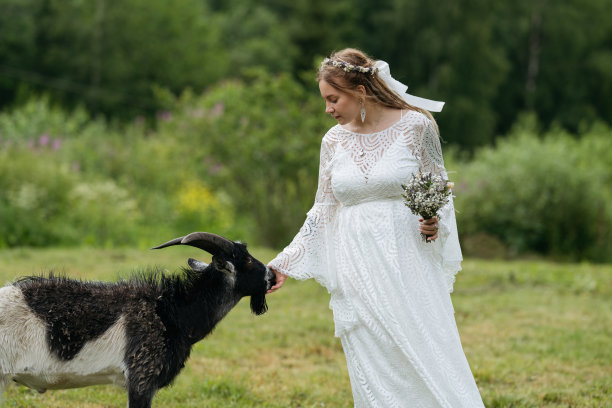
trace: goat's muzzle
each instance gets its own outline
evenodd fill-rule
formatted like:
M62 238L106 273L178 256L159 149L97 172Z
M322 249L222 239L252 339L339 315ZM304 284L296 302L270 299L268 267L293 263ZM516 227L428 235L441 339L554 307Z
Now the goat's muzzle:
M275 271L268 267L266 267L266 272L265 276L266 284L266 291L276 284L276 276Z

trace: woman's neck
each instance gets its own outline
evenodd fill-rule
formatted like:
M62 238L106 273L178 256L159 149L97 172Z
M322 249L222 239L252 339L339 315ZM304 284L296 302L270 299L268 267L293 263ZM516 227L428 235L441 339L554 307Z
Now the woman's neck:
M366 116L363 124L360 117L345 126L346 129L352 132L358 133L369 134L381 131L388 128L401 119L402 115L402 110L379 105L377 104L366 104Z

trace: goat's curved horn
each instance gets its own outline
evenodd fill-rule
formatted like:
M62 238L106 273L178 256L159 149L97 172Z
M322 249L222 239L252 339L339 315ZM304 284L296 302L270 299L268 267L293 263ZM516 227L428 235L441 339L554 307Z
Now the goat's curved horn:
M194 232L183 237L179 237L151 249L159 249L174 245L188 245L202 249L214 255L218 254L222 252L230 256L233 252L234 243L231 241L215 234L204 232Z
M196 247L204 250L214 255L220 252L223 252L229 255L233 254L234 244L233 242L225 238L215 234L203 232L194 232L184 237L181 242L182 244Z
M152 249L160 249L171 246L176 245L180 245L182 240L185 237L179 237L158 246L151 248Z

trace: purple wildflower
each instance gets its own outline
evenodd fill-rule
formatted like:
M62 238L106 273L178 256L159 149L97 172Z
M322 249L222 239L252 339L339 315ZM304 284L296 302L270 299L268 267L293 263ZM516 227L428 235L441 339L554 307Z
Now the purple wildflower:
M168 111L161 111L163 112L158 112L157 117L160 120L164 121L168 121L172 120L172 113Z
M211 110L210 115L212 117L216 117L221 116L224 112L225 107L223 102L218 102L220 103L215 104Z
M45 147L49 144L50 140L50 138L49 134L45 133L39 137L39 141L38 142L41 147Z

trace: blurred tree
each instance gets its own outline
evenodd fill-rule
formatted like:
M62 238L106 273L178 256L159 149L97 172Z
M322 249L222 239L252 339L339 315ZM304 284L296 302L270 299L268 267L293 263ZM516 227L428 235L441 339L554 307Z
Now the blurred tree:
M541 12L541 59L537 87L533 92L534 101L533 105L542 120L547 124L555 122L570 130L575 132L582 121L592 122L599 117L608 121L612 120L612 102L609 96L612 89L612 20L609 15L611 2L604 0L593 0L585 1L573 0L568 2L555 3Z
M227 61L219 56L219 31L201 1L193 0L170 3L164 1L136 0L117 1L109 0L82 1L43 0L26 9L14 7L14 12L27 28L32 24L36 29L25 30L31 44L30 57L10 65L3 60L1 70L12 70L13 90L19 82L24 83L33 91L47 92L68 105L84 103L93 111L123 117L155 112L157 105L153 98L152 87L158 83L177 92L189 86L200 89L219 80L226 72Z
M610 0L568 0L562 3L545 0L520 0L494 3L484 0L440 0L436 3L413 0L296 0L289 2L282 0L185 0L171 3L161 0L0 0L0 105L25 102L30 93L48 92L53 100L68 105L83 103L93 112L123 118L142 113L152 116L164 103L155 98L152 89L157 86L177 94L189 86L199 92L225 78L243 77L245 70L258 65L270 73L289 72L296 78L314 77L313 61L337 49L354 46L389 62L395 77L410 86L410 92L449 103L438 117L443 138L472 151L476 146L492 143L499 134L504 135L523 112L534 112L545 130L555 123L574 132L582 125L598 118L610 123L612 111L612 19L607 17Z
M501 115L497 128L498 133L506 133L523 111L534 112L543 126L547 128L554 124L559 125L575 133L581 124L592 122L599 118L610 123L612 116L612 100L608 97L612 91L612 19L608 18L609 0L570 0L562 3L543 0L521 0L497 3L494 8L496 15L506 17L497 19L495 35L510 63L510 72L503 84L494 103Z
M490 13L489 3L484 0L459 1L443 0L434 4L412 0L342 0L330 3L299 0L289 3L278 0L268 0L268 4L279 13L288 26L292 41L301 51L295 62L296 71L312 70L313 58L328 54L332 51L351 46L362 49L376 58L384 59L390 63L394 77L408 85L411 92L425 97L445 99L452 107L439 115L442 133L446 139L470 148L492 141L498 114L492 103L508 71L508 62L501 48L495 44L494 25L497 16Z
M498 114L493 102L508 70L508 63L500 46L496 42L492 32L497 17L490 12L489 2L485 0L458 1L452 0L441 0L435 3L412 0L389 0L384 7L372 7L368 15L363 17L374 26L363 38L364 48L371 50L374 56L388 61L392 69L392 75L409 86L409 92L424 97L446 101L448 105L442 113L438 114L442 136L447 140L471 148L491 141Z
M290 72L294 71L294 61L300 53L288 34L289 27L282 23L278 13L274 11L264 3L240 0L229 0L219 3L211 1L221 32L224 50L227 54L229 70L226 74L227 77L240 77L243 71L256 67L260 67L271 73Z
M340 0L330 3L297 0L289 3L281 0L266 0L267 4L281 16L281 20L288 26L292 41L301 50L295 61L296 71L311 70L313 58L327 54L333 50L353 46L389 62L394 76L409 86L411 92L427 97L444 99L449 105L439 116L442 136L447 140L471 150L477 146L492 143L498 135L507 133L516 119L525 111L534 111L545 129L555 122L575 132L581 122L601 118L609 123L612 116L612 100L606 97L612 90L612 19L607 18L608 0L570 0L562 4L545 0L523 0L493 3L483 0L442 0L432 3L409 0Z
M357 46L361 33L361 29L358 25L358 20L368 2L364 1L357 6L351 1L344 0L331 2L324 0L297 0L290 2L275 0L268 0L275 10L279 10L282 19L288 27L288 34L299 51L295 58L295 72L311 71L314 57L327 55L332 51L351 46Z
M22 78L31 81L36 81L40 79L34 70L30 71L24 71L25 67L34 66L36 53L36 30L34 16L39 8L38 2L34 0L1 0L0 5L0 106L6 105L12 102L16 97L19 82Z

